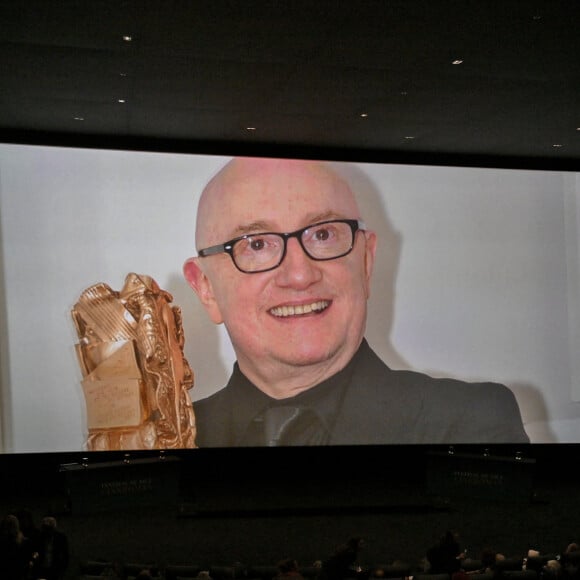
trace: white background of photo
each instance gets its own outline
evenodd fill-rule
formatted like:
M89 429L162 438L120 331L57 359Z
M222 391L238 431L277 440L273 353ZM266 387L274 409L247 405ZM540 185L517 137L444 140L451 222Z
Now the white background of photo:
M580 179L579 173L507 169L352 163L339 165L360 193L363 218L380 236L370 307L367 338L390 367L420 370L435 376L451 376L467 380L492 380L506 383L517 396L526 429L533 443L580 442L580 279L579 275ZM12 145L0 145L0 338L2 451L9 453L76 451L85 449L86 421L80 371L74 349L77 338L70 312L83 290L100 281L119 291L129 271L152 276L183 311L186 357L195 372L194 401L224 387L235 358L224 328L212 325L182 275L183 260L195 254L194 229L197 200L204 184L230 157Z

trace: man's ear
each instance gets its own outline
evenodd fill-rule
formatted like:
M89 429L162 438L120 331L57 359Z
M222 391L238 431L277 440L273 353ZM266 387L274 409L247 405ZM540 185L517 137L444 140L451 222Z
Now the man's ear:
M199 258L188 258L183 265L183 274L190 285L197 295L200 301L208 313L211 320L216 324L222 324L223 318L214 294L211 282L198 263Z
M370 296L371 279L374 266L377 243L377 235L372 231L365 231L364 233L366 238L365 253L365 260L364 264L365 268L367 300Z

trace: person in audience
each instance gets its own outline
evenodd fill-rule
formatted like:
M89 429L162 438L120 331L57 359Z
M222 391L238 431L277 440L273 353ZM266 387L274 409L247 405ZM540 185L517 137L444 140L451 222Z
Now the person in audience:
M437 379L422 373L390 369L375 353L365 337L368 302L378 236L366 224L350 182L330 163L287 159L235 158L225 165L204 188L198 206L196 228L197 257L188 258L183 267L184 275L214 324L225 324L237 358L228 385L194 404L197 426L197 446L206 447L431 443L529 443L515 396L507 386L491 382L469 383L452 379Z
M572 542L567 545L565 551L564 549L564 554L568 554L580 551L580 547L578 543L574 542Z
M434 574L440 574L445 573L451 575L460 570L463 559L465 559L465 554L460 545L460 537L458 531L446 530L435 544L429 547L426 553L426 557L429 563L429 573Z
M41 530L38 554L33 571L34 579L53 580L63 580L69 564L69 545L68 538L65 533L58 529L56 517L50 516L45 516L41 521L40 530Z
M374 579L384 579L385 577L385 571L384 567L380 566L377 566L373 567L370 573L369 578Z
M492 574L496 578L500 578L503 574L501 567L501 562L505 561L505 555L496 551L496 550L490 547L486 547L481 550L479 560L481 565L478 569L466 571L469 574L488 574L486 575ZM464 565L467 560L463 560Z
M352 536L343 544L339 545L331 555L326 559L322 561L321 572L319 578L322 580L341 580L359 578L363 576L363 570L360 560L360 555L365 545L364 538L357 536Z
M492 548L487 547L482 550L480 556L481 567L479 571L481 573L486 573L493 572L496 568L497 555L496 551Z
M578 544L572 541L566 548L561 556L560 561L562 565L562 579L567 580L580 580L580 550Z
M534 571L539 574L542 570L544 562L540 555L540 551L534 548L529 548L527 553L523 560L522 566L522 570L529 570Z
M304 580L297 560L293 558L285 558L279 561L278 561L276 566L278 571L276 577L277 579Z
M30 543L30 547L33 553L38 553L38 548L40 537L40 528L35 522L34 517L30 509L24 507L16 511L15 514L19 521L21 531Z
M556 559L549 559L544 565L542 569L542 575L544 579L551 580L559 580L562 575L562 566L560 562Z
M502 580L505 576L504 564L506 561L506 557L503 553L497 552L495 555L495 561L493 565L490 569L490 572L493 574L494 580Z
M20 524L18 518L13 514L7 514L0 521L0 578L3 580L27 580L32 565L33 553L29 542L20 529Z

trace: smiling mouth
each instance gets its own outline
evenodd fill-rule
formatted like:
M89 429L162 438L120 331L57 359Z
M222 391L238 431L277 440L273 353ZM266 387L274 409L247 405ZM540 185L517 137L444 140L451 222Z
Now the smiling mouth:
M270 309L270 312L273 316L282 318L294 316L301 316L313 313L319 313L325 310L330 305L330 301L322 300L308 304L289 306L281 306Z

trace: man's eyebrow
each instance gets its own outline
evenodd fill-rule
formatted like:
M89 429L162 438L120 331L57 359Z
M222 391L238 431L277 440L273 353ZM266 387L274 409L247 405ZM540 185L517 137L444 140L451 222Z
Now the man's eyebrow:
M279 232L271 222L267 222L262 220L258 220L250 223L237 226L232 233L233 238L253 233L273 232L286 233L284 232ZM344 219L345 216L339 214L332 210L321 213L313 214L308 215L304 221L303 227L309 227L307 226L320 222L335 219Z
M233 236L236 237L252 233L258 233L262 232L273 231L271 226L268 222L262 221L256 221L248 224L243 224L236 227L232 233Z
M309 225L324 221L338 219L343 219L346 217L338 213L333 210L329 210L322 213L312 214L308 215L306 222L303 227L305 227Z

